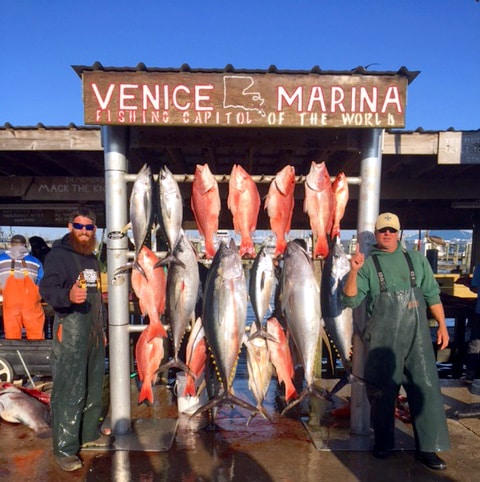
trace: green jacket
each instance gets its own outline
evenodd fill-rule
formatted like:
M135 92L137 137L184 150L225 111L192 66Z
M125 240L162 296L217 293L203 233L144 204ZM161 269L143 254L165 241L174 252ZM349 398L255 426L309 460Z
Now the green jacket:
M358 272L357 279L357 295L353 297L349 297L344 294L342 296L342 300L345 306L353 308L357 306L366 298L367 300L367 316L372 314L376 296L380 293L380 287L377 272L371 256L377 255L381 267L384 274L388 292L394 292L410 289L410 282L409 269L400 242L395 250L391 253L379 250L376 246L373 247L369 257L365 260L364 264ZM426 304L430 306L440 303L440 289L427 258L417 251L409 251L415 273L417 286L423 291Z

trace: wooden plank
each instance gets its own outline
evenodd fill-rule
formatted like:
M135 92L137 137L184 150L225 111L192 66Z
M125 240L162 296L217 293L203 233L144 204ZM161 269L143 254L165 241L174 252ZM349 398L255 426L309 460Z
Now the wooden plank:
M100 129L65 129L21 128L8 128L6 129L0 129L0 151L47 151L51 150L60 151L97 151L102 150Z
M384 135L383 150L383 154L410 155L436 155L438 151L438 145L439 133L402 133L404 132L392 133L386 132Z

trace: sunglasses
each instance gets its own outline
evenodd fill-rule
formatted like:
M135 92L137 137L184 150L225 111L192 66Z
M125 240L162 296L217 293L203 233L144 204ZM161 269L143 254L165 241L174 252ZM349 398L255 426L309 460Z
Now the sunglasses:
M378 232L383 234L387 232L389 232L393 234L397 233L398 230L390 227L386 227L379 229Z
M93 231L95 227L95 225L93 224L85 224L79 223L73 222L75 223L72 223L73 228L77 230L81 230L84 228L88 231Z

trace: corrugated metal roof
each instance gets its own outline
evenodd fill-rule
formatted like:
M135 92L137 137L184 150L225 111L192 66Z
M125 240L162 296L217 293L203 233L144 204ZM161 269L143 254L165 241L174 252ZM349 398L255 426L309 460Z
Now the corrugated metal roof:
M123 72L154 72L158 73L175 72L210 73L265 74L300 75L309 75L313 74L320 75L357 75L380 76L388 76L399 75L407 78L409 85L419 75L420 71L409 71L406 67L402 66L396 71L378 71L368 70L368 66L358 66L349 70L323 70L318 65L309 70L292 70L278 69L274 64L266 69L250 69L242 68L238 69L229 63L223 68L192 68L188 64L184 64L178 68L152 67L147 67L144 63L140 62L134 67L106 67L97 61L91 66L75 65L71 66L80 77L84 71Z

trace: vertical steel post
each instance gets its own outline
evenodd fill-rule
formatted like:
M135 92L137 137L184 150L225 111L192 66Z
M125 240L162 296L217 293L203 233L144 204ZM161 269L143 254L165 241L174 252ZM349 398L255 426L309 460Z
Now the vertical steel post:
M379 129L366 129L362 134L362 157L360 174L361 180L359 196L357 227L360 250L367 256L375 240L373 233L376 219L379 209L381 170L382 157L381 152L381 145L383 130ZM357 434L368 434L370 429L370 405L367 399L365 385L354 381L351 386L351 432ZM365 308L363 303L354 312L355 329L353 339L353 353L352 368L353 374L363 378L366 359L366 349L360 335L365 323Z
M128 170L128 162L126 157L128 128L121 126L103 126L102 131L102 142L104 149L105 175L105 199L107 246L108 291L109 346L110 394L112 429L115 434L125 434L131 430L130 373L130 345L129 322L128 289L128 281L126 277L119 283L112 285L111 280L116 269L127 262L128 240L126 236L121 236L120 231L128 223L127 210L127 184L125 176Z

